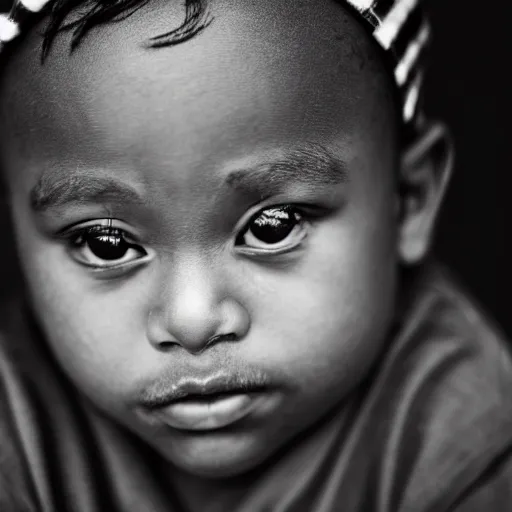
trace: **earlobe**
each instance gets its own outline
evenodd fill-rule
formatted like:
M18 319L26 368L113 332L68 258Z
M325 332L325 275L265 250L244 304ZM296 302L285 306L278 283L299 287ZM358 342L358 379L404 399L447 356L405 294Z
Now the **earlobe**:
M403 153L401 161L400 184L400 220L398 246L399 257L402 263L408 265L417 264L423 260L429 251L435 222L452 172L454 156L452 140L446 127L440 123L429 123L421 132L415 140Z

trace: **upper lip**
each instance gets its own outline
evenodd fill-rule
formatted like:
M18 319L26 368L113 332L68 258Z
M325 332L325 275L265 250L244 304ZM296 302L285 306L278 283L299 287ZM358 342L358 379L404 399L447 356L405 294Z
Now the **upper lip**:
M164 391L162 387L158 386L154 389L148 388L144 391L139 401L142 406L148 409L156 409L170 405L183 399L197 397L198 399L211 395L236 392L245 393L261 391L267 386L266 378L260 374L256 374L251 376L244 376L237 374L221 374L205 378L193 378L187 377L168 387Z

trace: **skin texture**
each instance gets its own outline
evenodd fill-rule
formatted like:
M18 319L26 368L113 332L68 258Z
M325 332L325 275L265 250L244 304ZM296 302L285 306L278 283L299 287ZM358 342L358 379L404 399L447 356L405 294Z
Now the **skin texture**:
M257 3L220 0L210 3L214 21L200 36L175 47L149 51L140 43L182 21L182 9L167 2L153 2L124 22L94 29L70 57L68 34L60 35L43 67L39 63L40 39L34 30L6 65L0 91L1 164L6 174L20 259L36 313L51 348L67 375L98 408L139 434L167 459L190 474L215 478L236 475L255 467L307 428L319 422L357 387L382 350L394 315L399 260L411 239L425 247L429 229L421 226L423 202L406 201L405 216L398 218L397 176L401 167L396 134L396 115L389 82L372 42L352 16L332 2L265 0ZM219 372L245 379L264 379L272 391L256 410L234 427L199 434L171 429L140 409L140 397L174 387L181 379L207 377ZM271 164L298 147L326 148L343 167L340 183L306 183L287 168L287 181L269 192L225 185L229 173ZM295 230L285 255L245 249L237 242L252 216L266 207L303 204L312 215ZM58 233L72 226L107 224L109 220L147 253L131 248L132 262L113 270L94 270L86 266L91 251L75 247ZM40 211L30 207L34 189L48 191L57 177L63 187L77 176L108 179L126 185L140 196L127 201L109 193ZM432 202L426 224L432 225Z

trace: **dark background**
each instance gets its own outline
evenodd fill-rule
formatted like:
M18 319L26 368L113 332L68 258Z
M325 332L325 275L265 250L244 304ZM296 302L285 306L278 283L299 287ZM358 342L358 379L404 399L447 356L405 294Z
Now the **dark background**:
M504 13L507 1L479 2L464 0L432 0L427 4L431 10L435 36L432 59L427 85L427 108L430 113L444 119L451 128L456 146L456 168L439 220L436 251L464 281L469 289L498 320L508 335L512 336L512 302L509 297L512 281L512 245L508 239L509 220L512 216L512 201L508 187L510 181L512 146L506 147L506 135L512 131L505 123L506 116L505 105L510 103L510 94L505 95L506 65L512 62L509 17Z
M512 199L507 186L511 170L511 150L506 146L505 111L506 98L505 87L506 64L512 61L510 42L506 25L510 18L504 14L507 1L479 2L464 0L431 0L428 4L431 10L435 36L431 66L427 81L427 112L445 120L452 130L457 150L456 170L441 213L436 242L436 250L440 257L449 264L485 308L494 316L512 338L512 312L509 308L508 292L512 283L512 270L509 262L512 257L512 247L508 242L508 220L512 215ZM9 241L6 218L2 211L0 226L4 248L0 254L0 298L14 280L12 245ZM0 0L0 6L6 6L6 0Z

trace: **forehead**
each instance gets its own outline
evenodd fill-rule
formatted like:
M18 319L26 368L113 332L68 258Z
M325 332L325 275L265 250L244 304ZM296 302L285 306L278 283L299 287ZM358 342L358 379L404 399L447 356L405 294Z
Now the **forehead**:
M345 146L365 140L365 144L376 144L389 129L393 115L390 89L384 80L377 52L358 23L335 3L328 0L262 0L255 2L216 0L209 2L213 23L191 40L169 48L149 49L143 44L150 38L181 24L184 14L182 3L155 0L123 22L94 28L73 54L69 54L69 33L59 36L45 64L39 64L41 38L37 29L25 40L5 67L0 90L1 129L5 136L2 150L4 159L30 160L51 159L113 159L126 158L151 168L168 165L200 165L221 155L231 158L245 155L248 146L290 144L297 139L322 141L335 137Z

